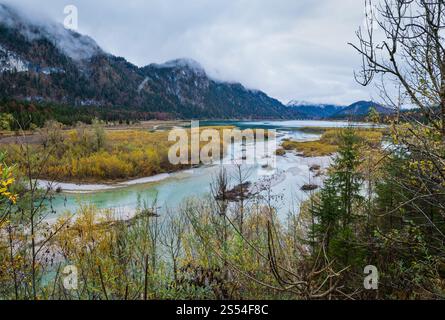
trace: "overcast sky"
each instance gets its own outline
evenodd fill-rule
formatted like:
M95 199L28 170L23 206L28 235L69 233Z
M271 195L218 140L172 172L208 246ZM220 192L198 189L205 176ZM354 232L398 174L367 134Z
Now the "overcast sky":
M354 39L354 32L364 21L364 1L354 0L157 0L0 0L0 2L13 3L34 14L45 15L60 22L64 20L63 8L69 4L77 5L79 12L79 32L90 35L105 51L124 57L135 65L143 66L153 62L160 63L177 58L187 57L197 60L207 71L209 75L217 79L240 82L250 88L262 90L285 103L292 99L326 103L349 104L358 100L372 98L372 89L362 87L353 80L353 69L359 66L359 57L346 43Z

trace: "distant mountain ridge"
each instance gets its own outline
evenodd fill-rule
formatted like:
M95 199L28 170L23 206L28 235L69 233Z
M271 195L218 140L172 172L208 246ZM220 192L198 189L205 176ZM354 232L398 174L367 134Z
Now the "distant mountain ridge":
M331 116L334 118L342 118L358 116L365 116L369 114L371 108L374 108L381 116L393 114L395 112L391 109L383 106L377 103L370 101L360 101L355 103L354 103L349 106L344 108L338 112Z
M306 118L317 119L352 119L363 118L367 116L372 108L373 108L382 116L394 114L393 110L371 101L359 101L347 106L343 106L328 104L316 104L293 100L286 105Z
M291 108L301 115L306 118L315 119L323 119L328 118L340 111L345 107L331 104L314 104L309 102L293 100L286 105Z
M0 98L42 102L52 102L75 106L99 106L103 108L115 108L128 109L156 114L166 114L173 118L256 118L285 119L301 117L295 110L289 109L277 100L260 91L247 89L242 84L215 81L209 77L199 63L190 59L179 59L160 64L153 64L140 68L119 57L106 53L91 38L66 29L59 24L30 21L14 9L0 3Z

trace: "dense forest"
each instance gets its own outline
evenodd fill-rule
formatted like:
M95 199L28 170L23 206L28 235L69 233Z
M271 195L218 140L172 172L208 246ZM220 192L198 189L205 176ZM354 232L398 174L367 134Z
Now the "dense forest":
M45 103L27 102L8 99L0 100L0 111L4 120L1 130L26 130L40 128L44 127L45 123L51 119L67 126L74 126L78 123L92 124L94 119L99 119L106 122L119 123L126 123L150 120L169 120L171 115L161 112L148 112L116 107L104 107L82 106L63 105L54 103Z

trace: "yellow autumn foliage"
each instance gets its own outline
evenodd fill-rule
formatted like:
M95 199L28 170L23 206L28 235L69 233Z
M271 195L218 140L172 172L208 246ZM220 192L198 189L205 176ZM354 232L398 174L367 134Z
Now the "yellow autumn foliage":
M11 185L15 182L15 178L12 176L12 172L11 168L8 167L1 163L0 164L0 175L1 173L0 182L0 200L2 199L6 199L12 202L12 203L16 203L17 197L17 195L10 191Z
M338 129L329 129L324 132L319 140L315 141L306 141L302 142L287 140L283 141L282 146L285 150L295 150L301 153L306 157L328 156L336 152L340 141L340 136L344 128ZM355 134L366 144L372 147L376 147L381 143L383 136L383 131L378 129L365 129L361 128L359 129L355 129Z
M106 130L103 136L98 137L93 128L83 126L78 128L61 132L61 138L51 145L31 144L32 154L36 157L35 161L45 158L43 170L35 173L41 178L60 181L87 182L105 182L150 176L162 173L183 169L185 165L172 165L168 159L169 148L175 143L168 141L169 131L160 131L152 132L144 130ZM26 159L21 158L20 146L12 144L4 147L9 151L8 161L19 164L19 168L24 168ZM224 138L221 130L230 127L210 127L220 131L221 144ZM204 127L200 130L209 129ZM97 142L100 137L101 141ZM202 143L201 147L206 144Z

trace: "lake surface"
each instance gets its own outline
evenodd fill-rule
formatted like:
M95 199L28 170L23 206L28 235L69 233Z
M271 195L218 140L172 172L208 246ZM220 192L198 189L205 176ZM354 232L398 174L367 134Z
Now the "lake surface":
M188 198L207 196L210 192L210 186L221 169L221 164L216 164L183 171L163 176L158 179L148 179L146 184L144 180L135 181L135 184L116 186L107 189L97 185L86 193L63 193L56 195L52 203L52 212L49 218L54 218L67 211L74 213L81 204L92 204L99 208L114 210L115 214L122 218L132 217L139 203L145 202L150 206L156 198L156 205L162 209L168 208L172 209L176 208ZM265 183L271 186L273 193L278 196L274 201L280 216L285 217L288 212L298 212L300 203L308 198L309 194L301 190L302 186L307 183L322 185L322 177L317 177L308 169L316 163L324 169L330 166L331 157L304 158L288 152L285 156L278 156L276 162L276 170L264 170L264 165L270 160L266 159L254 165L246 165L242 168L248 177L247 179L255 185ZM278 143L283 139L288 138L299 141L318 140L321 135L300 129L310 127L344 127L351 126L365 127L370 125L363 123L353 123L332 121L203 121L200 126L221 125L232 125L244 129L251 128L276 129ZM232 182L232 187L236 185L236 165L228 163L224 165ZM256 147L252 143L245 146L248 152ZM80 191L82 186L77 186Z

